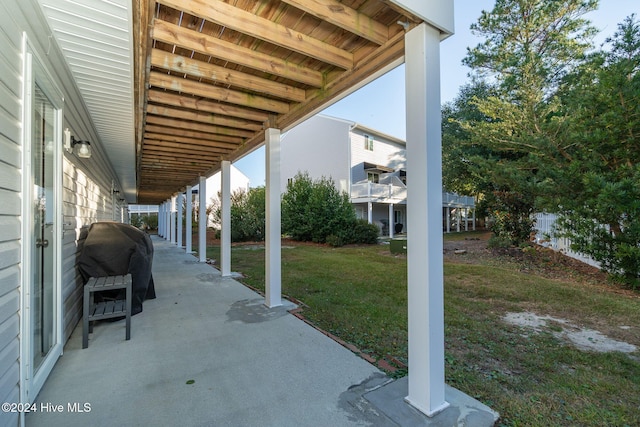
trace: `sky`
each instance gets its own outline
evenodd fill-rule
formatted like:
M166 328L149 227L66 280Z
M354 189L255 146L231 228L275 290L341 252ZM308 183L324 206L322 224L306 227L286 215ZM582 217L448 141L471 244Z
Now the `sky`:
M402 139L405 139L405 113L404 66L400 66L326 109L321 113L352 121ZM470 70L461 63L467 52L467 47L475 47L481 40L472 34L469 28L478 18L483 10L492 10L495 0L454 0L455 34L442 42L440 46L441 74L441 103L450 102L457 96L459 88L469 81L468 74ZM619 22L633 13L640 15L640 5L637 0L600 0L599 9L585 16L597 28L601 31L595 40L596 46L601 45L606 37L613 35ZM260 148L233 164L249 178L251 187L265 185L265 167L264 148Z

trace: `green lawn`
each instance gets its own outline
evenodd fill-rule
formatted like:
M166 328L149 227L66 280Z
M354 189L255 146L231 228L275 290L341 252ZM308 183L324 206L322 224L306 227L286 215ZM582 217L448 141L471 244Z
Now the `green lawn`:
M631 355L580 351L551 334L561 327L557 325L538 333L505 323L502 318L506 313L527 311L569 320L573 324L599 330L613 337L640 346L640 298L635 294L616 292L606 287L559 280L552 280L521 272L512 263L504 262L497 266L445 263L445 310L446 382L490 406L501 413L501 425L524 426L626 426L640 425L640 351ZM376 359L383 358L401 367L407 356L406 275L406 258L390 256L387 245L335 248L310 245L301 245L282 249L283 293L303 302L303 315L319 327L356 346ZM244 282L255 288L264 289L264 249L236 245L232 250L232 269L245 275ZM209 248L208 256L217 259L220 248ZM405 371L398 369L393 375L403 375Z

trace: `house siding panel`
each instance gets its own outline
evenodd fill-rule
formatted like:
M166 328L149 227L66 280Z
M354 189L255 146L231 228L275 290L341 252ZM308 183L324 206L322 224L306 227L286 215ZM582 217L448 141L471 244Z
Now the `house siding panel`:
M21 198L19 192L21 188L21 152L20 148L21 134L21 113L22 103L20 98L22 59L20 52L21 35L10 13L6 10L4 3L0 5L0 44L2 48L0 55L0 368L0 396L3 402L19 402L19 340L20 270L19 266L21 254L20 235L21 226L20 215ZM0 412L0 425L12 426L18 424L18 414Z
M51 42L46 22L39 5L35 0L3 0L0 4L0 123L0 365L0 397L7 402L18 402L20 398L20 335L29 335L29 331L20 332L20 285L27 282L21 275L22 240L21 227L25 226L21 218L23 172L22 168L22 107L24 103L22 96L23 69L22 43L23 31L27 36L30 44L64 96L64 127L69 128L74 136L92 141L94 152L90 160L81 160L68 153L64 153L63 171L63 242L62 253L63 333L65 339L69 337L81 317L82 284L76 266L77 258L88 227L92 222L113 219L111 183L119 184L100 144L100 140L67 66L57 45ZM16 426L19 421L17 414L0 413L0 426Z
M339 190L349 192L348 154L349 146L348 134L351 122L323 116L314 116L287 132L282 139L281 162L281 192L286 191L287 180L294 177L298 172L308 172L312 179L317 179L323 176L327 178L331 177Z
M353 183L359 182L367 179L367 175L362 167L364 162L385 166L395 170L406 168L406 151L404 147L387 139L382 136L375 133L368 133L359 129L355 129L350 133L351 143L351 156L352 178ZM364 149L365 134L374 138L372 151Z
M20 31L8 12L0 4L0 44L2 48L0 54L0 395L4 402L18 402L18 395L20 343L19 339L20 271L19 266L21 253L20 240L20 213L21 199L19 193L21 186L20 122L22 103L20 98L22 59L20 53ZM18 421L18 414L0 412L0 425L16 425Z

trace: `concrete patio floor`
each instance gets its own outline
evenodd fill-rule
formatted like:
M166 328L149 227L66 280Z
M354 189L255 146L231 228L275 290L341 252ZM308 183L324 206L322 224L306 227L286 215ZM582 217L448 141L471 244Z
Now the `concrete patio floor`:
M404 383L391 380L375 367L289 313L292 303L271 310L264 306L262 297L231 278L223 278L218 271L164 240L154 236L153 275L158 298L144 302L143 312L132 318L131 340L126 342L124 321L96 323L87 349L81 349L82 325L78 326L64 348L64 352L36 400L39 411L26 415L26 426L47 426L304 426L492 425L498 416L484 406L449 388L447 398L453 408L434 418L427 418L402 401Z

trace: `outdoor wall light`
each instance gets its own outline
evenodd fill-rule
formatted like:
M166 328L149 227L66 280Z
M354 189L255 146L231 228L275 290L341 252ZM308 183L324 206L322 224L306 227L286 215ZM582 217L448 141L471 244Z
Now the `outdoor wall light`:
M89 141L85 141L77 140L72 136L68 128L64 132L64 147L67 152L74 153L77 157L82 158L90 158L92 153L91 146Z

